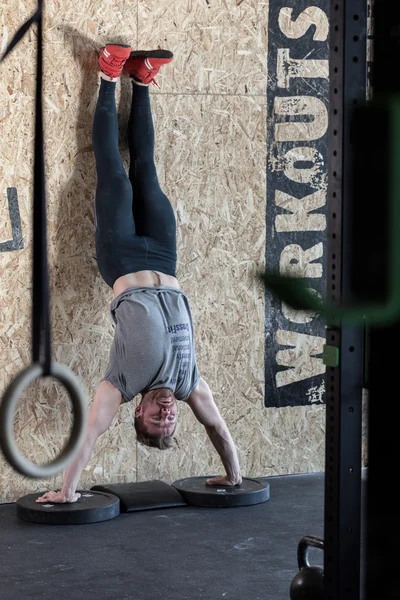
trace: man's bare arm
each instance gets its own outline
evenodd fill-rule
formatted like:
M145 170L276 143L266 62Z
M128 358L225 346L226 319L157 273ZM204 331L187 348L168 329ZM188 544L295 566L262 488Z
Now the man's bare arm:
M220 413L215 403L210 389L204 379L200 378L198 385L188 398L187 402L199 422L203 424L212 443L219 455L226 470L226 477L220 477L206 481L209 483L222 485L226 483L234 485L242 482L242 479L236 447L233 441L226 424Z
M103 381L100 384L89 410L86 434L83 444L75 459L67 469L65 473L63 485L60 492L51 491L38 498L36 502L74 502L79 498L79 494L76 494L76 489L83 470L89 460L93 450L94 445L100 435L102 435L110 426L122 402L122 397L120 392L108 382Z

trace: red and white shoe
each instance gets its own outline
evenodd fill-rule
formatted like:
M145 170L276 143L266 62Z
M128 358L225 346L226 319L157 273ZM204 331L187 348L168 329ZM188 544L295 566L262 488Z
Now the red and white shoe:
M112 79L116 79L120 76L125 64L131 53L131 47L127 45L107 44L106 46L100 49L99 63L101 71L106 75Z
M132 51L125 65L126 72L137 81L145 85L153 84L159 86L155 79L156 76L163 65L170 63L173 59L173 53L166 50L153 50L151 51Z

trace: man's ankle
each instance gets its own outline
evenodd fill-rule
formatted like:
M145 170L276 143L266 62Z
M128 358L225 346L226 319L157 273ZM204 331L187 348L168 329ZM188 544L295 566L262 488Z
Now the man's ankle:
M120 77L116 77L112 78L106 75L105 73L101 72L100 73L100 77L105 80L111 82L116 82L119 78Z
M145 84L133 76L131 76L131 81L135 84L142 87L149 87L149 84Z

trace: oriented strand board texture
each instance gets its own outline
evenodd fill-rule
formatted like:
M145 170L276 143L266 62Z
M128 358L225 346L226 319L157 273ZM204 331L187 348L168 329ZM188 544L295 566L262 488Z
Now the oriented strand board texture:
M175 61L158 77L162 90L152 89L157 146L156 157L160 180L176 211L178 224L179 280L192 302L200 370L209 383L238 448L243 475L254 476L319 471L324 469L324 407L315 406L278 410L263 407L264 291L255 281L255 270L264 268L265 244L265 209L267 0L107 0L97 3L87 0L47 0L45 16L45 85L44 94L48 207L48 226L53 346L54 359L70 366L81 379L90 403L105 369L113 333L108 307L113 295L98 273L93 240L93 204L96 176L91 141L91 129L99 82L96 51L108 41L125 41L135 47L167 47L175 51ZM0 254L0 392L30 359L30 316L31 304L33 120L35 79L35 35L32 30L0 69L0 233L2 242L10 238L6 188L17 187L25 249ZM98 482L146 480L156 477L169 482L184 476L222 472L220 461L203 431L186 406L180 406L180 421L174 449L165 453L136 444L133 425L134 402L123 407L109 431L100 438L79 485L86 488ZM35 383L25 392L16 415L15 429L21 448L36 461L48 460L59 450L72 423L65 392L58 385L48 381ZM15 474L2 459L0 463L0 502L12 501L28 492L61 486L62 474L49 481L32 481ZM34 8L34 1L2 3L0 17L1 49ZM124 79L118 87L122 156L127 160L126 129L129 103L129 84Z

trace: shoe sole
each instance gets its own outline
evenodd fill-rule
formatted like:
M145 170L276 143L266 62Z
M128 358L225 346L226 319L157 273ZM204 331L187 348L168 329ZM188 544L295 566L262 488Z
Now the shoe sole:
M106 46L102 46L100 49L100 51L103 50L105 50L107 46L111 46L125 48L130 48L130 46L128 45L118 44L114 44L108 43L110 44L106 44Z
M129 45L113 43L107 43L109 44L105 44L107 45L102 47L105 48L107 46L113 46L125 48L129 48L130 47Z
M158 50L144 51L132 51L130 55L130 58L149 58L168 59L172 59L173 57L173 53L169 51L157 49Z

